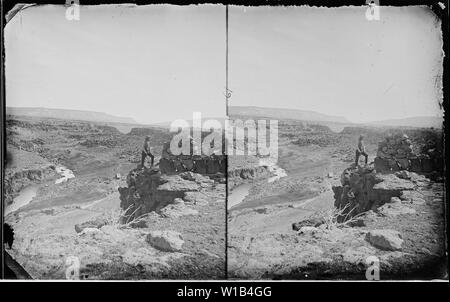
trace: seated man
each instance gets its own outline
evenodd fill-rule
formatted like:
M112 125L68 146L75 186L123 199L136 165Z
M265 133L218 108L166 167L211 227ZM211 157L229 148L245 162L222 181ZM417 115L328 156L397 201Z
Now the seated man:
M149 136L146 136L144 143L142 152L141 167L143 170L146 157L149 156L151 159L151 167L153 167L154 161L154 155L151 153L150 138Z
M358 148L356 150L356 154L355 165L358 166L360 154L361 156L362 154L365 158L365 165L367 165L368 161L368 155L365 150L364 140L364 136L362 135L360 135L358 144Z

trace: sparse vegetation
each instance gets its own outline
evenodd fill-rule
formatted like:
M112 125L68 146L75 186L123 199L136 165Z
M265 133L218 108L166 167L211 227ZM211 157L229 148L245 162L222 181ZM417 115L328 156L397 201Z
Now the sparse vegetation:
M335 207L328 209L321 213L319 211L318 215L324 220L324 224L327 229L339 228L351 226L358 224L361 218L366 213L360 213L356 215L352 216L351 214L356 210L356 206L350 209L350 204L346 204L344 207L340 208Z

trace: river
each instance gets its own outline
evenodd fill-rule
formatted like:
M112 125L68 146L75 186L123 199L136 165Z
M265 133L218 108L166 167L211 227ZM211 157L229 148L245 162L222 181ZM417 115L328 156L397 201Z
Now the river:
M228 202L227 200L228 210L235 206L239 204L248 196L250 188L252 187L252 183L244 183L234 188L228 196ZM285 170L277 165L276 162L272 161L269 159L260 159L259 164L261 166L267 166L269 170L274 176L269 177L267 180L268 184L278 180L283 177L288 176Z
M39 184L34 184L26 187L21 190L20 191L17 197L14 198L12 203L5 207L5 216L10 213L14 212L23 207L29 204L37 194L39 188ZM58 184L66 181L71 178L74 178L75 176L71 170L63 166L59 166L54 170L63 177L56 179L55 184Z
M24 188L20 191L18 196L14 198L13 203L9 204L11 205L6 206L4 213L5 216L10 213L17 211L20 208L26 205L31 202L31 201L36 195L39 188L39 186L37 185L31 185Z
M230 209L235 206L242 202L249 193L250 187L251 189L252 184L248 183L244 183L235 187L228 196L227 205L228 209Z

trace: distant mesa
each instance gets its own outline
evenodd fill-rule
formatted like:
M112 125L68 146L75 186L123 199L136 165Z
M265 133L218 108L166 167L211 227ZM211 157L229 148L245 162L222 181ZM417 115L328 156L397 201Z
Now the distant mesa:
M282 120L293 120L311 122L328 126L332 130L336 132L341 131L344 127L353 126L386 127L395 127L434 128L441 129L443 126L443 118L436 116L420 116L404 118L384 120L362 123L354 123L345 118L346 117L328 115L313 111L295 109L277 108L273 108L250 106L229 106L229 115L232 117L243 117L247 116L252 117L266 118Z
M60 119L67 120L76 120L92 122L115 123L134 124L138 124L134 119L126 117L121 117L115 116L100 112L80 110L62 109L49 108L35 107L6 107L6 114L10 115L21 116L48 118Z
M331 122L350 124L351 122L344 117L338 116L333 116L320 113L312 111L301 110L297 109L273 108L260 107L252 106L229 106L229 114L232 116L254 116L272 118L272 119L291 120L316 121Z
M253 117L284 120L293 120L309 122L325 125L335 132L340 132L344 127L353 126L388 127L408 127L427 128L431 127L441 129L443 126L443 118L436 116L420 116L396 119L383 120L364 123L353 123L344 117L328 115L313 111L295 109L277 108L273 108L250 106L229 106L229 116L234 117ZM10 115L68 120L76 120L92 122L130 124L140 124L132 118L115 116L101 112L82 110L61 109L37 107L6 107L6 114ZM167 128L170 127L171 122L161 122L152 124L147 126ZM224 117L202 117L203 122L209 119L216 119L223 123ZM192 119L188 121L192 126Z
M431 127L439 129L443 127L443 123L444 121L442 117L428 116L418 116L414 117L398 119L394 119L378 121L368 123L368 125L378 126L407 127L420 127L427 128Z

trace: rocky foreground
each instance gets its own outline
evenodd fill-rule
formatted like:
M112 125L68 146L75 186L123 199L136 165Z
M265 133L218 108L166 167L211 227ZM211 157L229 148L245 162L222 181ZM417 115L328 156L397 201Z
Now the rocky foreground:
M228 263L229 277L235 279L343 279L366 280L366 271L375 258L380 263L380 279L423 279L446 278L445 245L445 189L442 174L442 131L434 129L384 129L347 127L338 134L322 127L309 127L294 122L282 121L279 128L279 166L286 170L287 176L271 183L263 180L253 181L249 194L241 204L230 209L228 219ZM355 167L355 148L360 134L365 134L370 165L363 167Z
M170 140L172 136L168 130L157 128L134 128L125 134L110 126L88 122L8 116L6 121L8 158L6 170L6 195L9 203L29 185L37 186L36 194L29 203L4 218L14 229L14 238L11 248L7 247L8 253L35 279L56 279L75 278L76 267L79 266L79 278L90 279L212 279L223 278L225 274L225 188L223 174L203 175L196 173L165 170L141 169L135 168L140 161L142 144L145 137L150 135L156 164L162 155L164 143ZM54 182L61 177L56 170L57 166L63 166L73 171L75 177L60 183ZM217 168L208 164L208 172Z
M235 234L230 238L229 256L231 260L229 267L232 278L269 279L364 279L369 257L374 256L380 260L381 278L389 279L442 278L443 260L445 256L444 241L444 183L435 182L415 173L405 171L395 174L378 174L372 168L363 169L350 169L343 172L341 186L334 186L336 208L332 208L321 213L310 214L299 221L295 221L281 230L269 232L255 232ZM283 220L298 209L307 209L307 203L256 209L251 213L244 214L249 222L259 218L269 222L275 219ZM348 214L355 219L339 219ZM313 203L321 199L317 198L309 201ZM369 178L373 180L371 184L365 181ZM349 209L353 209L355 205L359 205L349 214ZM351 206L346 207L341 205L347 203Z
M64 279L68 270L73 266L73 256L79 261L81 278L90 279L156 279L160 278L215 279L224 277L224 258L225 232L224 227L225 185L198 174L188 172L184 175L160 176L160 185L154 187L166 193L171 192L173 199L166 198L163 205L136 219L119 208L119 196L116 194L98 202L73 206L54 207L42 210L35 210L9 215L5 220L14 227L15 239L12 249L8 251L29 273L35 279ZM154 174L146 169L137 173L133 170L130 175L138 174L144 178ZM125 186L122 190L122 204L125 199ZM107 212L105 208L111 208L111 203L115 203L116 207Z

